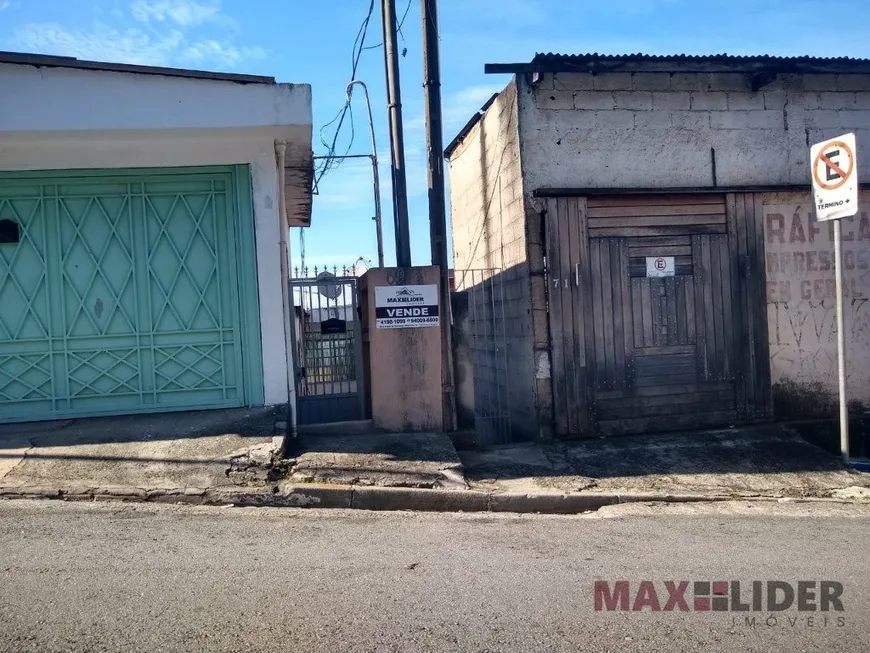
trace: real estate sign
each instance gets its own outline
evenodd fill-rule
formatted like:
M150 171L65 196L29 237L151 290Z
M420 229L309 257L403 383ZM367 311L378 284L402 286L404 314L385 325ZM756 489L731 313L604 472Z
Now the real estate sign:
M430 285L381 286L375 287L376 328L414 328L439 326L438 286L434 283Z

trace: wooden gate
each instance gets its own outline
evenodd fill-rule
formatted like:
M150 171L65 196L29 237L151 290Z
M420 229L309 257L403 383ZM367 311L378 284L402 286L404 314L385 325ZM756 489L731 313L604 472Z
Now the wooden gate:
M550 314L556 432L563 435L603 435L724 426L770 416L764 268L760 199L750 194L723 195L653 195L560 198L549 200L547 229ZM647 276L647 257L674 257L675 274L667 277Z

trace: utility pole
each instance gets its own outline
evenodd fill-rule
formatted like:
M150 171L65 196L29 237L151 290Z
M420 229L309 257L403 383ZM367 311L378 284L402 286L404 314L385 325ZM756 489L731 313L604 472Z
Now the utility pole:
M404 144L398 50L396 49L397 31L395 0L382 0L382 16L385 57L386 83L387 90L391 148L392 176L392 188L396 249L396 263L398 267L411 267L411 261Z
M442 314L440 320L442 351L442 374L444 429L450 431L455 430L455 398L453 376L451 293L449 283L449 265L447 245L447 230L443 159L443 137L439 40L437 0L421 0L421 10L423 27L424 87L428 166L428 191L431 255L432 264L440 267L440 278Z

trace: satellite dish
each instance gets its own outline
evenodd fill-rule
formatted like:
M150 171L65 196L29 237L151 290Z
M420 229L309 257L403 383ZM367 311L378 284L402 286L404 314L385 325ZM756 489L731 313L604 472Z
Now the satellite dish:
M328 271L323 271L316 276L318 292L329 299L337 299L341 294L341 285L336 280L336 276Z

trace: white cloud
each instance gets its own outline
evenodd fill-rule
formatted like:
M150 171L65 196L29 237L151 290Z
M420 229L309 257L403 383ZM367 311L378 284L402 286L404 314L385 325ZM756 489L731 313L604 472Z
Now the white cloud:
M114 16L110 25L97 19L90 28L75 29L51 22L26 24L14 30L13 35L4 45L12 49L106 61L155 66L189 66L234 69L244 62L265 57L267 52L260 46L250 47L238 45L225 38L191 38L188 30L205 22L227 23L217 3L207 4L193 0L136 0L130 8L129 15Z
M482 105L488 101L493 94L501 91L506 84L499 80L489 84L485 84L470 86L449 94L443 101L443 106L445 138L449 139L477 112L481 109Z
M356 160L345 160L339 167L334 169L320 181L319 192L314 201L317 208L339 208L344 210L355 208L364 213L374 214L374 202L372 169L370 161L360 159ZM386 205L389 200L390 156L388 151L379 154L379 172L382 204Z
M131 6L131 13L134 18L142 22L172 22L183 27L188 27L198 25L208 20L218 18L220 14L220 6L216 3L202 3L195 0L135 0Z
M90 30L70 30L56 23L36 23L24 25L16 30L10 44L15 48L33 52L125 63L148 65L166 65L178 54L184 42L184 36L180 31L170 30L158 36L153 36L135 28L121 31L99 23Z
M442 110L443 136L448 139L452 137L451 133L462 127L482 106L493 94L501 91L504 87L504 83L496 82L491 84L474 85L446 94L442 98ZM423 134L425 127L425 115L419 113L405 122L405 130L410 132Z
M405 164L408 198L425 197L428 193L427 159L425 125L425 115L420 113L404 121L405 133ZM482 85L465 88L442 96L442 143L446 146L460 129L500 87L496 85ZM388 150L380 160L390 162L390 155Z
M182 59L196 65L211 63L228 67L234 67L246 60L261 59L267 55L262 47L239 47L213 40L203 40L189 45L180 53Z

